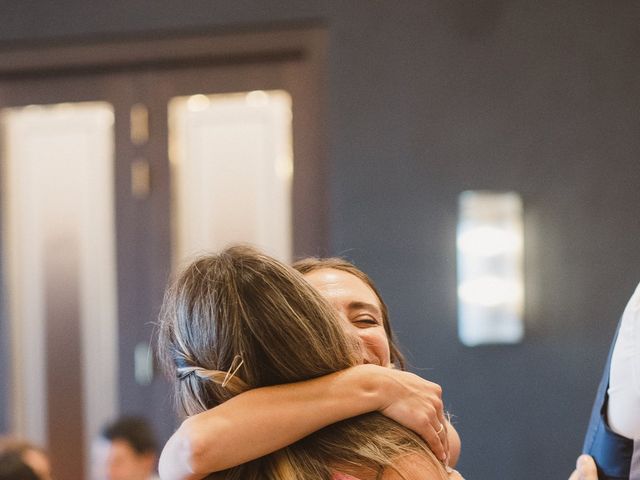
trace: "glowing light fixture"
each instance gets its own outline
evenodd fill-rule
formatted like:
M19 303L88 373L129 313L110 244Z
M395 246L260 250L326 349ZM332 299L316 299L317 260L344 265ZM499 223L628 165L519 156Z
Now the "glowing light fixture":
M187 108L189 112L200 112L208 109L210 105L210 99L206 95L200 94L196 94L188 98L187 103Z
M247 105L254 107L264 107L268 105L270 100L269 95L267 92L260 90L255 90L257 91L252 91L246 94L246 99Z
M524 298L522 201L519 195L512 192L466 191L461 194L459 200L459 218L457 232L458 287L458 329L461 342L468 346L487 344L509 344L521 342L524 334L523 315Z

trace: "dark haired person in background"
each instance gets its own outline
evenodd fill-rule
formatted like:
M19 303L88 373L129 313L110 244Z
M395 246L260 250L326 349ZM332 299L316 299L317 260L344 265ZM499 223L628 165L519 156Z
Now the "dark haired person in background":
M42 449L26 441L10 437L2 437L0 440L0 480L51 480L51 468L48 456Z
M19 453L15 451L0 452L0 480L41 480L36 474L34 470L27 464Z
M107 425L103 429L100 436L94 444L94 455L93 476L94 480L150 480L158 478L155 474L157 457L157 442L154 434L149 424L143 417L122 417Z

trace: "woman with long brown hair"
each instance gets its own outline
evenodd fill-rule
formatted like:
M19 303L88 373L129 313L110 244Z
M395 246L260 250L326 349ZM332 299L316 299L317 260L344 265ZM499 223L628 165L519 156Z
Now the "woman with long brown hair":
M161 317L159 347L168 370L176 378L176 398L184 413L190 415L216 410L219 431L227 433L220 443L247 442L247 432L251 432L252 414L243 420L224 414L239 406L231 401L258 389L318 378L333 377L336 398L323 408L329 409L347 400L341 396L339 386L383 375L383 369L389 380L386 386L399 385L396 390L407 389L409 373L392 370L381 365L364 364L366 353L356 335L346 334L336 312L309 283L289 267L246 247L233 247L217 255L201 258L187 267L168 290ZM246 459L235 457L227 463L221 458L214 470L222 470L212 478L247 479L330 479L336 475L347 474L363 479L388 478L448 478L445 468L419 436L379 413L370 413L326 426L325 419L317 425L318 431L300 440L300 427L284 418L274 433L278 441L253 446ZM372 405L384 398L373 381L361 398ZM413 379L416 392L422 393L418 378ZM184 452L194 452L193 445L185 445ZM178 441L174 450L179 457L181 449ZM206 450L198 453L203 456L216 454ZM264 438L266 432L257 432L257 438ZM372 408L363 411L384 410L384 408ZM355 406L353 415L360 413ZM239 460L246 462L235 467ZM203 476L194 472L194 478Z

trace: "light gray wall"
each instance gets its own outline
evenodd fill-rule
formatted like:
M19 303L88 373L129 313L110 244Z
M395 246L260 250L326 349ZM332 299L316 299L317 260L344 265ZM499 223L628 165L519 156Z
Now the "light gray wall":
M580 449L592 399L615 323L640 276L640 176L637 171L640 148L637 114L640 110L639 9L637 2L487 0L472 2L457 0L386 2L381 1L193 0L189 2L163 0L16 2L0 1L0 45L10 49L17 41L66 40L85 37L154 36L169 32L259 27L314 21L326 24L329 34L329 141L331 221L331 254L346 254L376 279L389 304L401 344L418 372L441 383L464 442L460 471L477 480L566 478ZM522 346L466 349L457 342L455 326L455 245L456 200L460 190L481 188L517 190L525 197L527 240L527 334Z

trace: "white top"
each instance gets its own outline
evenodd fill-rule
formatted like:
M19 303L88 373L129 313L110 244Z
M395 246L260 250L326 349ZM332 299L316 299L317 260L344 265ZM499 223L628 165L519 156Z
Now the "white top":
M608 393L609 397L607 414L609 427L618 434L631 439L640 439L640 284L639 284L626 307L622 318L617 340L613 352L611 361L610 380Z

